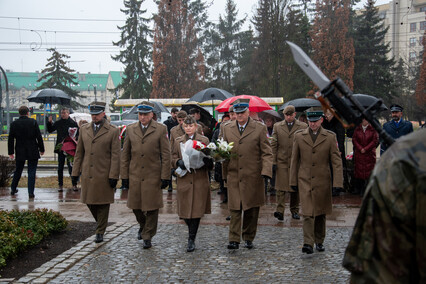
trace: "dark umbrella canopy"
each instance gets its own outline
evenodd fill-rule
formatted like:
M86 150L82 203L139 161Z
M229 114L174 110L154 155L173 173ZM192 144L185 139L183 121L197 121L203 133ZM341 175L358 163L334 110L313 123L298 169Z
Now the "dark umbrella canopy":
M197 93L188 100L188 102L192 101L197 102L202 102L212 100L222 100L222 101L229 98L234 96L232 94L224 90L217 88L209 88L201 91Z
M29 102L40 103L47 104L45 103L54 104L69 105L70 103L71 97L63 91L58 89L48 88L49 89L44 89L33 92L27 99Z
M181 109L189 113L190 109L195 108L200 110L200 114L201 116L200 121L204 123L204 124L212 129L213 129L216 123L216 121L213 117L208 111L201 107L195 104L184 104Z
M283 111L286 106L291 105L295 107L296 111L296 112L300 112L304 111L309 108L314 107L321 107L321 103L318 100L309 98L299 98L287 102L280 107L279 110L282 111Z
M260 118L264 120L268 117L272 117L275 118L276 121L282 121L283 119L282 115L279 115L281 114L274 110L266 110L264 111L258 113L258 114ZM280 113L282 114L282 112Z
M383 102L379 103L379 99L375 97L370 95L360 94L354 94L353 97L357 99L357 100L363 107L367 108L374 105L373 109L375 110L384 111L388 109L384 103ZM349 99L345 98L345 99L349 106L354 107L352 103Z
M127 112L122 114L122 120L138 120L137 105L135 105ZM166 112L169 113L169 112L165 106L160 102L153 101L149 101L154 104L154 113L158 114L157 115L162 112Z

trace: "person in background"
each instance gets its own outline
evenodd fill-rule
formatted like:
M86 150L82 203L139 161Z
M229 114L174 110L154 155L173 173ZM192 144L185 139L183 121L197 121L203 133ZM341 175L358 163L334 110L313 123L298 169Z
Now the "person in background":
M120 154L121 148L119 138L119 129L115 126L110 124L105 117L105 102L95 101L89 104L89 112L92 118L92 122L81 125L77 146L72 174L73 183L77 183L78 178L81 173L81 202L87 205L97 223L95 242L99 243L103 241L103 237L108 223L110 204L114 202L114 191L119 177L120 169Z
M212 130L206 125L201 121L201 112L200 110L196 108L193 108L189 110L189 115L193 116L199 125L201 125L203 133L203 135L204 135L211 140L212 136Z
M276 210L274 213L274 217L280 221L284 221L285 201L286 193L290 195L290 211L293 219L300 219L299 212L299 192L293 190L290 186L290 167L291 163L293 142L295 133L300 130L308 127L306 124L295 119L296 113L294 106L289 105L283 110L284 120L275 124L271 143L273 155L274 165L276 169L277 178L276 182L277 194L277 205Z
M305 122L304 123L308 124L308 122L307 117L305 113L303 113L299 116L298 120L301 122Z
M139 122L131 124L127 127L126 136L123 147L122 155L121 176L123 180L129 180L129 189L127 205L133 212L140 226L137 236L138 240L143 240L143 248L148 250L152 245L151 240L155 235L157 231L159 209L163 207L163 200L162 189L166 188L169 184L171 172L171 162L170 145L166 126L153 120L153 116L154 104L145 100L138 107L138 114Z
M69 115L70 113L69 108L62 108L60 113L61 119L53 123L53 119L51 115L49 116L46 124L48 132L51 133L57 130L57 136L55 148L54 152L58 154L58 192L63 192L63 172L65 161L67 161L68 171L71 177L72 169L72 165L68 160L65 154L59 149L57 149L59 144L63 142L65 138L69 136L68 129L74 127L78 128L78 124L72 119L71 119ZM77 183L72 183L72 189L77 192Z
M316 250L320 252L324 251L324 241L326 234L326 215L332 213L332 204L331 189L337 187L343 187L343 177L341 157L336 142L336 134L321 127L323 120L323 111L307 112L307 116L309 123L309 127L294 134L294 139L290 170L290 185L292 189L299 192L300 199L303 218L303 243L302 252L308 254L313 254L313 245L316 244Z
M268 187L269 187L270 195L275 197L276 193L275 185L276 179L276 166L273 166L273 171L272 178L270 179L265 179L265 193L266 195L268 191ZM270 143L272 143L273 136L274 130L274 125L276 122L275 117L271 116L266 116L264 120L264 122L267 128L267 136Z
M15 159L16 168L14 173L11 185L11 195L15 195L18 191L17 187L23 171L26 159L28 162L28 191L29 199L35 199L34 191L38 159L44 154L45 150L43 141L39 127L36 120L28 117L29 113L29 110L27 106L21 106L18 111L19 111L20 118L14 121L10 125L10 129L8 139L8 154L11 159Z
M204 166L199 169L191 169L191 172L187 172L183 177L178 177L177 188L177 200L178 216L185 221L188 227L189 236L188 237L187 252L191 252L195 250L195 241L201 218L206 214L211 214L211 199L208 172L213 166L213 160L209 157L203 158ZM172 167L177 168L186 169L183 161L180 147L180 143L184 143L189 140L199 141L207 145L209 142L208 138L196 132L198 126L195 119L189 116L184 119L183 126L186 134L177 138L172 151Z
M426 205L426 130L422 129L402 137L389 147L377 163L373 171L364 196L361 208L343 259L343 266L351 272L351 278L350 283L426 283Z
M224 197L222 203L227 203L227 190L225 186L225 184L222 173L222 163L220 162L215 162L214 173L214 177L215 181L219 183L219 190L216 194L224 194ZM227 122L231 120L230 119L229 113L224 115L223 114L221 123L218 124L213 134L212 141L212 142L216 142L219 138L220 133L222 126L227 124Z
M376 163L376 148L379 143L379 139L378 134L372 126L368 122L366 119L363 119L361 124L358 125L355 129L352 138L354 149L354 175L355 179L354 188L354 194L359 194L362 196L371 173Z
M336 135L339 150L342 162L343 170L344 183L344 187L347 188L349 187L348 183L347 168L346 163L345 144L345 129L337 118L335 117L329 109L325 114L326 121L325 119L322 126L322 127L335 133ZM332 192L332 196L338 196L340 193L340 191L337 191L335 187Z
M413 132L413 126L411 122L403 119L403 107L397 104L394 104L390 106L392 120L387 122L383 126L383 128L392 138L397 139L412 132ZM380 151L381 155L387 150L387 146L382 142Z
M233 104L233 109L237 116L236 122L231 122L223 128L223 140L229 143L233 142L234 146L230 152L235 155L228 161L224 162L224 173L228 173L226 177L228 188L228 207L231 213L231 217L229 229L229 240L228 249L238 249L241 238L242 238L247 249L253 249L253 241L256 235L260 206L264 205L265 200L264 187L264 179L272 176L272 152L270 144L267 137L267 131L266 126L249 118L249 100L245 99L237 99Z
M179 113L179 109L175 107L174 106L171 110L171 115L164 123L167 127L167 129L169 137L170 137L170 132L172 128L178 125L177 116L178 111Z

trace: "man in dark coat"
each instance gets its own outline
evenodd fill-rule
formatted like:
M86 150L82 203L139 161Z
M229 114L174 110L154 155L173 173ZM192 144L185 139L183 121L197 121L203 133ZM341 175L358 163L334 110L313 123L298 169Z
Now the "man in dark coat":
M322 127L335 133L342 162L343 169L344 187L348 188L348 181L346 161L345 147L344 142L345 144L345 129L335 116L328 110L325 115L326 120L323 121ZM332 196L337 196L341 193L333 189L332 194Z
M67 159L68 170L71 177L72 170L72 166L69 161L68 161L65 154L60 149L56 149L57 146L64 141L65 138L69 136L69 131L68 133L69 128L78 128L78 124L74 120L69 117L69 108L61 108L61 119L53 123L52 115L50 115L46 124L48 132L51 133L57 130L57 138L54 152L58 154L58 191L61 192L63 191L63 172L65 161ZM73 185L73 190L77 192L77 185L75 181L71 184Z
M177 113L179 112L178 108L174 107L173 107L171 111L171 115L164 123L167 127L167 129L169 137L170 137L170 133L171 129L179 124L177 118Z
M395 104L394 104L390 106L392 120L387 122L383 125L383 129L392 137L395 139L397 139L412 132L413 132L413 126L411 122L403 119L403 107L399 105ZM386 145L382 143L381 146L381 152L380 150L381 155L386 151L387 147Z
M34 198L34 191L36 172L38 161L41 155L43 155L45 150L44 145L38 124L34 119L28 117L29 109L25 106L21 106L19 109L20 118L12 122L10 126L10 131L8 141L8 154L11 159L15 158L16 166L11 186L11 195L15 195L18 191L17 188L26 160L28 160L28 193L30 199Z

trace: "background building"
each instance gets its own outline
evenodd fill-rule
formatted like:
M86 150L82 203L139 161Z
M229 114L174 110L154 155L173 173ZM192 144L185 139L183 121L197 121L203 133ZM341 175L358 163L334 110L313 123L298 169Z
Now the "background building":
M389 57L394 57L397 63L401 58L407 65L415 65L417 61L422 59L422 54L423 50L422 41L426 28L426 0L394 0L386 4L377 6L379 10L379 15L384 21L385 26L389 26L388 32L385 38L390 44L390 50Z
M117 99L120 94L116 94L110 90L115 88L122 80L123 72L117 71L111 71L107 74L79 73L74 74L77 78L77 85L69 86L73 89L77 90L82 97L77 101L84 106L95 100L103 101L107 103L107 111L108 113L111 101L115 96ZM10 109L16 109L25 104L31 107L39 108L40 104L28 102L27 98L34 90L42 84L36 81L43 75L38 72L9 72L6 70L9 86L9 99ZM3 94L1 105L3 109L6 105L5 100L5 94ZM83 112L88 112L87 107L83 107L74 111Z

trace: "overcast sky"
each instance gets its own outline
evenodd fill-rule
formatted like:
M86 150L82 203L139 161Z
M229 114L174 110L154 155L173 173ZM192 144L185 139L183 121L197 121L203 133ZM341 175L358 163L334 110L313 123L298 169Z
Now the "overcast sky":
M110 43L119 39L120 35L116 27L124 24L125 16L119 9L124 8L123 1L117 0L0 0L0 65L3 69L18 72L35 72L43 69L50 54L46 49L57 47L59 51L71 56L69 66L79 72L106 73L110 71L118 71L123 70L122 64L111 59L111 54L117 54L119 49ZM249 20L254 13L258 0L235 0L239 12L238 19L247 14ZM213 3L208 12L211 20L217 22L220 14L224 15L226 0L206 0ZM158 10L153 0L145 0L142 7L146 9L149 16ZM379 4L387 3L389 0L377 0ZM93 21L85 21L89 18Z

